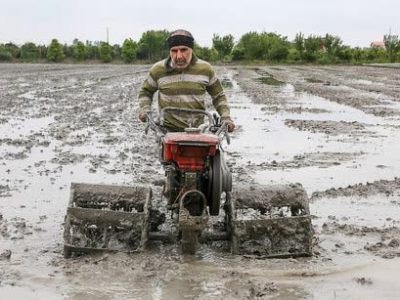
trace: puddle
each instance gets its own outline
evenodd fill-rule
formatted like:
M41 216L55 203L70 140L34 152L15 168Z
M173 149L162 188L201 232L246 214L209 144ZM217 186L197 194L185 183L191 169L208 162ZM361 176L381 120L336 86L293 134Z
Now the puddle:
M44 130L46 130L49 125L54 121L54 117L50 117L34 118L16 118L8 119L8 123L0 124L1 139L10 138L20 137L29 135L35 133L39 133Z
M381 228L387 228L398 224L398 217L400 214L400 206L398 200L398 195L389 196L373 195L374 196L362 197L355 196L353 197L339 197L334 200L331 198L323 198L312 202L311 209L311 214L318 216L317 220L313 223L321 225L319 220L323 220L332 219L344 224L351 225Z

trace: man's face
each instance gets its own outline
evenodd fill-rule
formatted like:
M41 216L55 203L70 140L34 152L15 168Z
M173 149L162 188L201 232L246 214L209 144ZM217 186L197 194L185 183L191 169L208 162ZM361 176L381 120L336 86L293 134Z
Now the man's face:
M193 50L190 48L186 46L175 46L170 49L170 55L172 62L172 67L176 69L184 69L190 64L192 57Z

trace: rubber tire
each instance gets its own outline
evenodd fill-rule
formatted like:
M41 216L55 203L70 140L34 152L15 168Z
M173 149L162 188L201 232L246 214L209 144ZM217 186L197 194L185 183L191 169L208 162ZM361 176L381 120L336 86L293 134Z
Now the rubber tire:
M221 157L219 152L218 151L214 157L213 156L212 163L212 182L210 196L209 211L210 215L216 216L219 215L220 206L222 189L222 180L221 161Z

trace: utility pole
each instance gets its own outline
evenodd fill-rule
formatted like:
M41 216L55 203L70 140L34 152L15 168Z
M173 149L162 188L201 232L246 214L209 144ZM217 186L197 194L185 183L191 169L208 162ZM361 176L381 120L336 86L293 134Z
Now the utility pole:
M109 43L109 29L107 26L106 31L106 39L108 45Z

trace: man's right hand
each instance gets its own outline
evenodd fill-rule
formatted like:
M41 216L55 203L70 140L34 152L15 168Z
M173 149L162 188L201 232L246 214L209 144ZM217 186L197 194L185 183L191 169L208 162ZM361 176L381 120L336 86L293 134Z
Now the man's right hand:
M147 120L147 114L144 112L140 112L139 115L139 120L142 122L146 122Z

